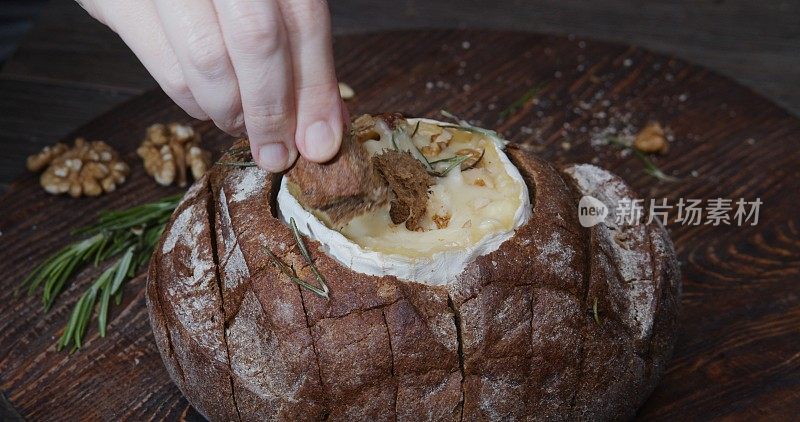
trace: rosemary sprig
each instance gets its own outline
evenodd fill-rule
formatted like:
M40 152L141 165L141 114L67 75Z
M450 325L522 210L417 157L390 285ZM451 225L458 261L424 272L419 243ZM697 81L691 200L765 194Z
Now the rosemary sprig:
M57 349L61 350L73 342L75 350L80 347L97 300L100 293L100 304L98 312L98 321L100 336L104 337L106 333L110 297L116 294L123 281L132 269L131 265L136 247L131 245L126 251L121 258L104 271L81 297L76 304L65 329L57 344Z
M140 227L144 225L162 225L168 221L173 211L184 194L178 194L152 202L122 210L112 211L105 211L101 213L96 224L74 231L73 234L78 235L84 234L88 235L106 232L112 232Z
M495 131L482 128L472 125L465 120L459 118L453 114L445 110L440 110L440 113L445 117L455 121L457 124L449 127L461 128L460 129L476 133L482 134L486 136L499 138L502 139Z
M329 299L329 289L324 277L319 271L315 264L302 239L298 228L293 217L290 220L290 225L297 245L302 255L311 268L320 286L313 286L302 279L298 276L294 267L287 264L283 261L267 247L267 252L273 262L281 271L285 275L294 283L312 292L325 299Z
M97 277L76 303L57 346L60 350L72 344L74 350L80 348L89 323L96 308L100 335L104 337L107 333L107 324L111 298L117 304L121 303L122 285L136 275L137 271L147 263L166 223L183 195L175 195L155 202L137 206L124 210L102 212L98 218L97 223L73 232L87 237L63 248L37 266L20 285L28 287L28 293L33 294L42 286L42 296L45 312L50 309L58 296L64 289L68 280L91 262L96 266L112 257L119 257Z
M413 136L417 131L419 127L419 121L417 124L412 135L408 139L408 143L411 147L406 150L406 152L410 153L414 158L423 163L426 169L429 173L433 174L434 170L430 162L427 158L420 150L416 145L413 140ZM403 151L398 145L396 141L396 134L406 131L399 125L391 134L391 141L393 146L396 151Z
M329 290L324 278L317 268L301 237L299 230L293 217L290 220L290 224L298 247L314 273L324 293L324 297L328 298Z
M515 114L519 109L523 107L540 93L544 88L546 84L540 84L531 88L523 94L520 98L515 101L504 110L500 112L499 117L501 120L505 120Z
M629 144L618 138L612 136L607 138L608 143L616 145L633 152L633 153L643 164L645 173L659 180L666 182L675 182L681 180L677 178L666 174L652 162L649 157Z
M597 297L595 297L593 303L593 305L592 310L594 319L597 324L600 325L601 323L599 316L598 307L598 301Z
M413 131L410 136L412 138L416 135L419 129L421 121L417 121L417 122Z
M104 248L108 241L106 236L99 234L67 246L55 253L34 269L23 281L20 287L28 286L28 295L33 294L43 283L43 304L45 311L49 310L58 294L62 291L68 279L84 265L90 262L96 262L104 256Z
M439 177L443 177L447 175L450 171L456 167L461 165L465 161L470 158L469 155L457 156L446 159L436 161L442 163L446 162L451 164L442 171L434 171L434 175Z
M459 166L466 161L472 157L469 155L457 155L452 157L441 159L429 162L429 166L432 168L433 165L443 163L448 163L449 165L445 170L441 171L430 171L431 174L435 176L442 177L446 176L449 172L457 166ZM467 167L466 167L461 170L466 170L475 166L479 162L480 162L485 152L484 148L476 161Z
M413 142L413 140L412 139L411 144L412 146L416 152L418 157L422 159L421 161L424 163L426 170L430 173L434 172L434 170L432 164L428 159Z
M267 249L267 252L273 262L281 271L285 275L292 281L298 285L312 292L325 299L329 299L328 293L322 289L321 289L306 282L298 276L294 268L284 262L274 254L271 250Z
M258 165L253 161L232 162L228 161L219 161L218 164L226 166L241 167L255 167Z
M456 162L460 163L471 157L468 155L456 155L451 157L435 160L430 162L430 164L450 163L455 162Z
M658 168L645 154L640 151L634 149L634 153L640 160L643 164L645 172L649 175L659 180L667 182L675 182L681 179L668 175Z
M218 164L226 166L241 167L253 167L257 166L250 153L250 147L235 147L237 148L232 148L228 151L228 155L232 155L235 161L218 161ZM238 160L239 156L244 156L247 155L247 159L242 160Z

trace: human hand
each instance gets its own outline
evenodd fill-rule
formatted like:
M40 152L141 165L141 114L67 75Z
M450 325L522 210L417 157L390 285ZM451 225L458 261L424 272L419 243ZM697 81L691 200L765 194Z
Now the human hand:
M336 155L340 145L347 112L340 99L333 63L329 13L325 0L81 0L81 5L93 16L119 34L167 94L190 115L201 120L212 119L219 128L233 135L245 134L249 137L253 159L265 170L279 172L291 166L299 152L309 161L324 162Z

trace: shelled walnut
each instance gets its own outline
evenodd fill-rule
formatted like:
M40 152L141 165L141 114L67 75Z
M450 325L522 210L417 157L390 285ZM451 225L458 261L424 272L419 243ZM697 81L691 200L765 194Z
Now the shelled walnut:
M210 165L211 154L200 148L200 135L190 126L177 123L166 124L153 124L147 129L145 138L136 153L143 159L145 170L158 184L166 186L176 182L179 186L184 187L187 183L187 168L195 180L203 176Z
M52 146L46 146L38 153L28 157L26 165L29 171L38 172L46 167L56 158L68 150L68 146L63 143L58 143Z
M72 149L62 143L46 147L39 153L27 158L27 168L32 171L40 171L47 167L40 177L40 184L48 192L52 194L59 194L68 193L71 197L90 196L97 196L105 192L114 191L118 185L124 183L130 170L127 164L121 161L116 151L103 141L96 141L88 142L82 138L77 138Z
M633 143L634 148L644 153L652 153L665 154L668 150L668 141L666 137L664 129L659 122L652 121L648 123L636 136Z
M452 138L452 133L446 130L436 127L440 131L431 136L431 143L423 147L421 151L427 158L431 158L436 156L449 145L450 141Z

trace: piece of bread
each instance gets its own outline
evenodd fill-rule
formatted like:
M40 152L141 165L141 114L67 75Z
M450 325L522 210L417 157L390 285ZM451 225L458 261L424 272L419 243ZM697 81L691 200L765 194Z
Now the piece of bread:
M294 185L297 196L303 203L313 207L330 222L335 224L371 209L386 202L388 191L387 183L375 172L370 164L370 157L361 143L352 141L353 136L344 136L340 150L333 159L325 163L315 163L301 158L286 174L287 179Z
M510 145L506 153L527 184L533 214L499 248L468 263L457 279L441 286L357 273L330 257L314 239L302 237L331 291L327 300L291 282L273 263L269 250L294 268L300 278L314 284L315 276L298 249L291 229L279 219L275 201L281 177L253 167L216 166L192 187L168 224L149 266L147 301L156 341L171 377L196 409L211 420L590 420L630 418L657 384L670 353L675 335L680 289L679 268L669 236L660 224L613 227L602 223L587 229L578 222L578 201L588 194L607 204L612 212L617 199L636 196L619 177L591 165L577 165L559 169Z

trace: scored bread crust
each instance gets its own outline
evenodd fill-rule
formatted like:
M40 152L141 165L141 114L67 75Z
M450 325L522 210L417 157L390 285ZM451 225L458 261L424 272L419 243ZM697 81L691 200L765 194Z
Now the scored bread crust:
M303 237L320 272L325 275L331 293L329 301L297 286L272 265L267 249L295 268L299 277L314 283L313 274L296 246L291 230L276 217L275 201L280 177L255 168L216 166L192 187L173 215L151 260L147 288L147 302L156 341L170 375L193 406L210 420L479 420L624 419L632 417L659 380L675 337L680 290L678 263L669 236L660 224L581 227L576 206L582 195L592 195L608 205L612 216L616 199L636 196L621 179L594 166L579 165L558 169L509 145L507 153L528 184L533 214L528 222L497 250L470 262L456 281L438 287L353 272L324 253L318 241Z

